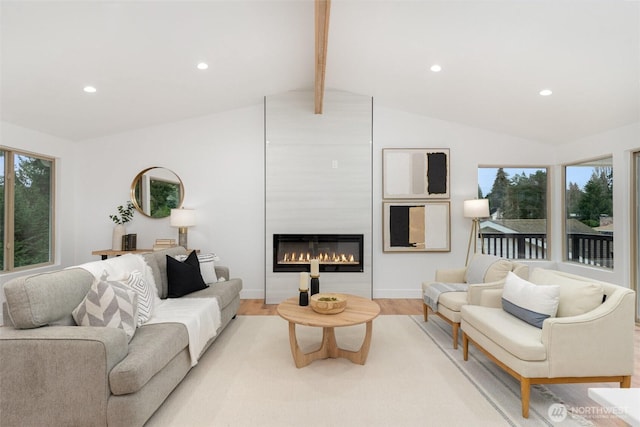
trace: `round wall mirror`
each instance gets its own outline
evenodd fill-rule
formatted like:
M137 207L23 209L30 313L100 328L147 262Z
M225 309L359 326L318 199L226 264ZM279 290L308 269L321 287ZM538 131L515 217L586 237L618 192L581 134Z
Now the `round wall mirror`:
M181 179L171 170L161 167L150 167L137 174L131 185L131 200L137 210L144 215L153 218L164 218L170 216L171 209L181 207L183 202L184 194L184 188Z

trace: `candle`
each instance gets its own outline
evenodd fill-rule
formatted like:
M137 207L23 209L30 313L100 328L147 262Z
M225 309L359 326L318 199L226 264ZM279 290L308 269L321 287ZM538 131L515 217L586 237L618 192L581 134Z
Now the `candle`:
M300 272L299 289L303 291L309 290L308 289L309 273L305 272Z
M316 277L319 276L319 260L316 258L310 260L310 265L311 275L312 277Z

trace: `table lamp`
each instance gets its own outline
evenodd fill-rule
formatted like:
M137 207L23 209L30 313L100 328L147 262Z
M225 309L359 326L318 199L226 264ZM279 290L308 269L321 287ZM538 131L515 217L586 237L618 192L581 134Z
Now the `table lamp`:
M173 227L178 227L179 245L187 249L187 231L188 227L195 226L195 210L191 209L186 209L183 208L179 209L171 209L170 220L170 225Z

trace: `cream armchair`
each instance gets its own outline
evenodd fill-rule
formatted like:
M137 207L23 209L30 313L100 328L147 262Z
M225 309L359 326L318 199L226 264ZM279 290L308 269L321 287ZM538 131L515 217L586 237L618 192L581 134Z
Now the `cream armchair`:
M507 275L511 270L520 277L527 278L529 266L490 255L478 254L473 257L468 267L453 269L441 269L436 271L435 282L422 282L424 321L427 322L429 309L452 326L453 348L458 349L458 338L461 318L460 311L462 306L468 303L469 295L480 296L480 289L500 289ZM442 284L447 284L452 289L465 289L445 292L433 291ZM477 305L480 301L474 301Z
M463 333L463 358L467 360L469 342L521 383L522 416L528 418L531 384L587 383L594 382L618 382L621 387L630 387L634 364L635 292L620 286L558 271L536 268L531 272L527 285L535 292L547 292L543 290L536 291L537 285L557 285L559 289L557 312L554 316L544 319L540 328L528 323L524 318L503 309L503 294L498 290L478 291L473 299L483 305L467 304L461 308L461 326ZM504 288L511 286L514 281L510 276Z

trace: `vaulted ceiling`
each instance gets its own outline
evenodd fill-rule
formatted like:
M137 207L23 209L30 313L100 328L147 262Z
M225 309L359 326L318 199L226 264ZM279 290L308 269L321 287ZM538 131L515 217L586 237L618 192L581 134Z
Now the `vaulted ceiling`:
M537 0L383 1L332 0L326 62L325 88L373 96L377 105L550 143L563 143L640 120L640 2L619 0ZM1 120L72 140L81 140L167 122L258 104L264 96L294 90L315 88L314 1L235 0L231 1L7 1L0 2L1 38ZM98 90L90 95L82 91L89 84ZM553 90L551 97L538 95L543 88ZM206 71L195 68L200 61L208 64ZM438 73L429 70L434 63L443 67Z

